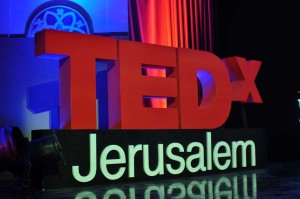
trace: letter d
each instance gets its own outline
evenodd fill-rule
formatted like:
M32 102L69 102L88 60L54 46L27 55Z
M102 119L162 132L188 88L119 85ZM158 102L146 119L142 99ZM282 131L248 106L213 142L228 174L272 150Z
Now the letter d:
M178 48L178 53L179 83L180 103L181 129L210 129L217 128L224 124L228 117L230 112L232 100L232 91L229 74L224 64L220 58L213 54L205 51Z

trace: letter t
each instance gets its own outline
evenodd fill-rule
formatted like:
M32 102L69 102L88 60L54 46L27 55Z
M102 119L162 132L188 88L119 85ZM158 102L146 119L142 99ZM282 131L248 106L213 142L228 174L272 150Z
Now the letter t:
M52 30L45 30L38 33L35 38L35 55L47 55L51 54L64 55L68 58L60 60L61 63L59 71L60 87L60 128L69 129L96 129L97 125L96 116L96 67L95 65L96 59L115 60L117 59L117 40L113 38L109 38L105 37L64 32Z

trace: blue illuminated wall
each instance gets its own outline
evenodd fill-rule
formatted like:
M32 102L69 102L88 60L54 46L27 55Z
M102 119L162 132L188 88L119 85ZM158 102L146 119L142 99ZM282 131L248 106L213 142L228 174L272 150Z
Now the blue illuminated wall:
M75 0L69 1L65 0L63 1L55 0L51 1L47 0L1 0L0 13L0 34L24 34L26 30L26 26L27 22L36 9L39 9L39 7L46 3L58 3L62 2L64 3L71 2L76 4L85 10L89 15L92 21L93 25L94 33L115 32L128 32L128 0Z
M57 129L59 126L59 84L58 80L59 76L59 59L47 59L35 57L34 52L34 38L28 37L27 32L30 22L37 22L38 16L41 11L49 6L57 4L66 6L70 5L72 9L78 9L78 16L82 15L85 18L78 18L72 21L77 23L74 27L83 27L80 21L86 22L90 29L90 31L81 32L85 34L102 34L126 39L128 30L128 10L127 0L76 0L72 1L20 0L2 0L0 10L0 84L0 127L7 125L18 126L26 137L30 138L31 134L31 130L40 129ZM97 92L96 90L98 105L98 127L102 129L108 128L107 113L107 96L106 77L107 62L97 62L95 65L97 72ZM69 7L63 11L53 8L49 16L58 20L62 13L68 11ZM67 24L69 26L69 22L63 21L57 29ZM65 20L72 15L63 18Z
M1 65L0 72L1 76L0 83L1 92L0 99L0 126L9 125L14 125L20 127L25 134L30 135L31 129L50 128L50 120L51 114L57 114L55 109L53 107L57 106L58 95L53 91L58 89L58 86L56 82L58 79L58 67L56 67L59 61L43 59L39 59L34 56L34 40L25 38L0 38L0 55ZM46 107L41 105L42 101L37 98L40 95L48 98L44 102L48 105L50 112L45 112ZM41 89L43 87L46 89Z

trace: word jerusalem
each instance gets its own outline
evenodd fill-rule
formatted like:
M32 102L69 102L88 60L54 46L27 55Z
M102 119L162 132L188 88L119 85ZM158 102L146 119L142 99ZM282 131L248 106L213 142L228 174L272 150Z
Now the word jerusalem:
M142 162L143 172L145 176L172 175L177 175L184 172L197 173L213 170L225 170L229 168L248 167L247 163L254 168L256 165L256 150L255 143L251 140L243 141L239 140L228 143L224 141L219 141L214 144L212 142L211 132L206 132L206 143L196 142L191 142L185 146L179 142L175 142L167 144L157 144L157 154L152 154L149 152L150 144L142 144L130 145L125 149L118 145L107 145L102 151L99 158L97 158L97 134L90 134L89 139L90 150L89 159L89 171L87 175L81 175L80 168L79 166L72 166L72 173L74 178L81 183L92 181L97 174L97 169L98 167L102 174L106 179L113 180L117 180L123 177L134 178L136 177L136 173L135 168L136 164L142 164L138 161L136 161L136 157L140 155L142 156ZM157 157L156 165L150 165L154 160L149 157ZM250 153L250 159L246 156ZM112 158L111 154L117 155ZM96 165L99 161L99 166ZM110 170L109 168L115 168Z

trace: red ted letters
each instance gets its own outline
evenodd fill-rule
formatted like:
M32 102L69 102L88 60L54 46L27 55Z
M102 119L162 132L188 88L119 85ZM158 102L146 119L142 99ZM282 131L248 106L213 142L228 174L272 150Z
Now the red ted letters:
M114 66L108 70L108 89L109 113L108 117L110 129L211 129L219 127L226 121L230 112L232 101L263 103L255 84L255 78L261 65L260 61L253 60L249 61L240 57L230 57L222 60L210 52L180 48L175 48L98 36L70 33L51 30L44 30L36 35L35 47L36 55L46 55L53 54L66 56L60 62L60 128L75 129L93 129L97 128L96 113L96 74L95 63L97 59L114 61ZM157 108L145 106L144 99L162 99L165 105ZM163 71L163 75L156 76L143 73L145 69L151 71Z

